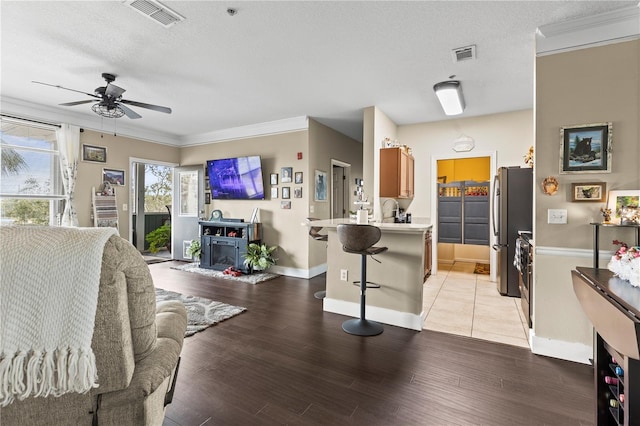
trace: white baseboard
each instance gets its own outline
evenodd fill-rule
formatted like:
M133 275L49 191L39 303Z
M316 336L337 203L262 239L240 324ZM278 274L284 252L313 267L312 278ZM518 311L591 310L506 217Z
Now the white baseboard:
M402 312L374 306L366 306L366 318L386 324L402 327L418 331L422 331L422 326L427 315L423 310L420 315L411 314L406 312ZM360 303L348 302L342 300L332 299L325 297L323 300L323 311L330 312L357 318L360 314Z
M529 343L531 347L532 353L584 364L590 364L593 357L593 347L580 343L568 342L535 336L533 330L530 330L529 336Z
M310 269L306 269L286 267L275 265L270 268L269 271L278 274L298 278L309 279L326 272L327 271L327 267L326 263L314 267Z

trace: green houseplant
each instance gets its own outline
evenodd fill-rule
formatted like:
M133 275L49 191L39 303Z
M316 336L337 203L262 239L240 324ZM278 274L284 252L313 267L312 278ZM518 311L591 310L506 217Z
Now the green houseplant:
M189 246L186 251L186 254L192 256L193 261L197 261L201 259L201 255L202 253L201 248L201 244L200 240L193 239L195 240L192 240Z
M152 253L157 253L161 248L166 247L170 252L171 230L171 226L166 224L165 224L147 234L144 239L149 243L149 251Z
M244 263L250 270L262 271L267 269L271 266L276 264L277 259L273 257L272 253L276 250L276 246L269 247L265 244L250 243L247 247Z

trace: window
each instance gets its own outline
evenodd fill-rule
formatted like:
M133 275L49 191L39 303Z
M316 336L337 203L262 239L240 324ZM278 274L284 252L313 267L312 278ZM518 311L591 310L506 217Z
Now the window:
M62 211L64 196L60 172L55 126L29 122L2 116L0 120L0 162L1 168L0 191L0 217L2 224L21 224L58 225L58 213Z

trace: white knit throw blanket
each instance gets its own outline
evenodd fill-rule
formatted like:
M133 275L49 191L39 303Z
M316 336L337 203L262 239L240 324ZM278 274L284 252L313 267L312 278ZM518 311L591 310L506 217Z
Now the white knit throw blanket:
M84 393L97 386L97 374L94 355L91 347L97 303L104 245L111 235L116 233L115 228L69 228L34 226L1 226L0 231L0 407L7 406L16 398L56 396L71 392Z

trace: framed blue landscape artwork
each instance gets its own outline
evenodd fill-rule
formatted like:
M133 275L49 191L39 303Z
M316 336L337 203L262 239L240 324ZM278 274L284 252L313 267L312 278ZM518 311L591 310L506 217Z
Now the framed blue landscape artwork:
M604 123L588 124L561 128L560 170L560 174L583 173L611 173L612 122Z

